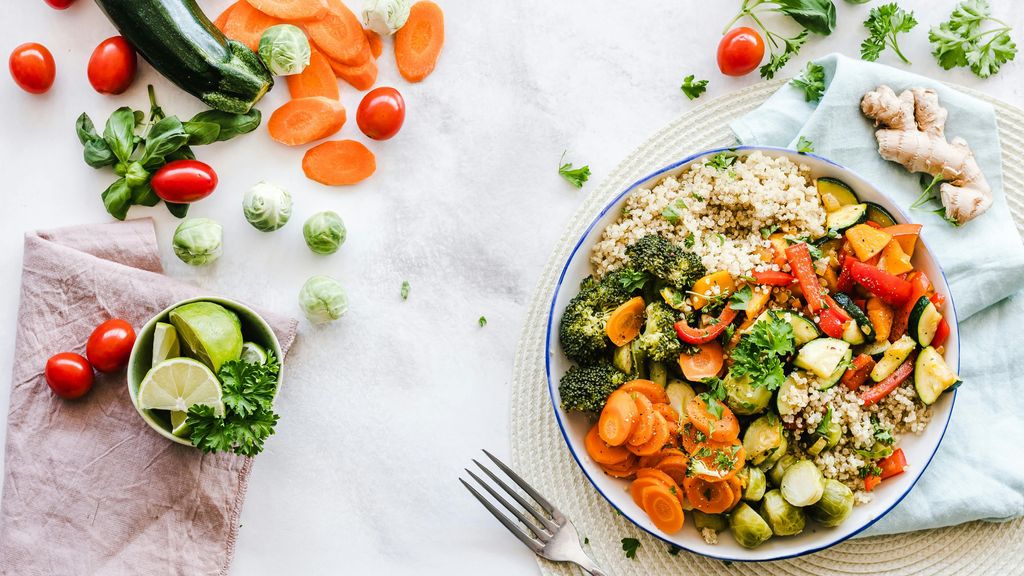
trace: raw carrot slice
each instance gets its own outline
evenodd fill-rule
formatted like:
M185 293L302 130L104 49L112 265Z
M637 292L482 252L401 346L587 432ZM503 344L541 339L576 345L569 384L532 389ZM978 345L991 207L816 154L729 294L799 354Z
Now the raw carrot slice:
M337 100L319 96L291 100L273 112L268 122L268 129L271 137L280 143L291 146L306 144L330 136L341 129L346 119L345 107Z
M371 53L375 59L381 55L383 50L383 42L379 34L372 30L368 29L364 29L364 33L367 39Z
M719 514L730 508L735 497L732 489L728 482L708 482L697 476L685 478L683 486L687 499L695 509L710 514Z
M639 456L645 456L655 454L664 448L670 441L670 437L668 425L663 416L659 413L655 412L655 430L653 436L646 443L639 445L627 445L627 449L631 452Z
M636 457L624 448L619 446L610 446L601 439L599 435L597 426L593 426L585 437L585 447L588 454L595 462L603 466L613 466Z
M406 23L395 35L394 46L397 66L402 76L410 82L419 82L426 78L434 69L444 42L444 21L442 9L432 1L424 0L413 5Z
M637 420L637 424L632 434L627 442L631 445L638 446L647 442L654 436L655 430L655 412L652 404L645 396L633 393L633 395L639 415Z
M605 333L615 346L623 346L636 338L639 334L644 321L645 304L643 298L637 296L618 306L610 315L606 323Z
M370 89L376 81L378 73L378 68L375 60L371 56L364 63L354 66L349 66L333 60L329 60L332 70L337 77L344 80L358 90L363 91Z
M340 140L327 142L317 145L306 152L303 158L302 167L305 174L310 179L323 184L333 186L352 185L364 180L373 174L376 168L376 162L373 153L362 144L352 140Z
M257 10L248 3L243 1L235 4L226 19L223 31L226 36L245 45L254 51L258 51L259 42L264 32L271 27L283 23L282 21Z
M214 26L223 33L225 30L227 21L232 11L237 4L246 2L243 0L239 0L239 1L227 7L213 22Z
M704 344L698 345L696 354L681 353L678 357L678 362L685 378L690 381L699 382L707 378L717 376L724 364L724 356L722 347L716 339Z
M632 393L638 393L645 396L650 400L652 404L666 404L669 402L667 394L661 385L649 380L637 379L624 384L618 389Z
M661 459L658 463L656 467L669 476L678 484L683 482L687 476L687 472L689 464L689 459L685 454L673 454Z
M327 0L328 10L321 19L306 23L305 28L309 37L327 57L349 66L358 65L372 58L369 43L358 19L341 0Z
M638 419L638 412L635 400L628 392L617 390L609 396L601 413L598 423L600 436L608 445L619 446L625 444L632 434Z
M603 471L610 476L617 478L628 478L634 476L638 468L638 459L635 455L629 454L629 458L618 464L610 465L600 465Z
M299 74L291 75L285 77L291 97L295 99L318 96L329 98L336 100L340 98L338 82L327 58L317 50L311 50L310 64Z
M684 524L684 513L679 498L668 489L662 486L650 486L642 490L641 495L642 506L656 527L664 532L671 534L680 531Z
M247 0L254 8L266 14L284 20L304 20L319 19L327 13L328 7L325 0Z
M722 412L721 417L717 417L709 411L707 402L699 395L692 398L685 408L689 420L699 430L708 436L710 440L719 441L732 441L737 439L739 435L739 423L733 411L723 404L719 403Z

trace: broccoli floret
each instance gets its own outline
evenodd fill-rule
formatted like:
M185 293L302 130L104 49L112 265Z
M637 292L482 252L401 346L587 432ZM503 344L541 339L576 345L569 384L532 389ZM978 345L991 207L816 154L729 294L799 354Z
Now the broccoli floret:
M678 319L675 311L662 302L653 302L647 306L645 311L646 317L644 331L639 337L639 346L649 359L659 362L677 359L682 350L682 344L675 330L674 326Z
M600 359L611 345L605 331L608 319L613 310L631 297L631 292L623 284L620 278L614 273L606 276L600 281L588 277L581 284L579 293L571 300L562 316L559 333L561 345L567 357L580 364L590 364Z
M626 253L629 263L633 268L649 273L670 285L676 288L685 290L692 286L694 282L703 276L706 271L699 258L696 254L684 250L667 239L659 235L649 235L642 238L627 248Z
M559 390L563 409L590 412L601 412L608 396L628 380L628 376L606 362L600 362L593 365L583 367L572 366L560 380Z

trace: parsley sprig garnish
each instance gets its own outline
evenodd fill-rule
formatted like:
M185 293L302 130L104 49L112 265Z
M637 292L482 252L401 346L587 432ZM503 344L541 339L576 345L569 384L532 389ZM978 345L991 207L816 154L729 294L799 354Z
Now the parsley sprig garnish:
M708 387L707 391L699 395L706 405L708 413L712 415L715 420L721 419L723 412L723 405L722 403L725 399L727 394L722 380L716 377L710 377L705 379L701 382Z
M912 12L905 11L895 2L871 8L868 19L864 23L870 34L861 44L861 58L868 61L877 61L881 53L886 47L890 47L904 63L911 64L901 51L898 44L897 34L908 32L916 26L917 22Z
M689 100L694 100L698 98L707 90L707 86L709 81L705 79L701 80L695 80L695 75L691 74L684 78L683 84L681 86L682 92L686 95Z
M1017 50L1015 44L1010 36L1011 26L1005 22L991 16L991 10L987 0L965 0L956 6L949 19L929 31L929 40L933 47L933 54L944 69L948 70L955 67L968 67L979 77L986 78L998 72L1002 64L1014 60ZM998 26L985 30L981 29L985 23L994 23Z
M590 173L589 165L585 165L579 168L574 168L571 162L561 163L564 159L565 153L565 151L560 159L558 173L572 185L577 188L581 188L585 182L589 179Z
M797 152L801 154L815 153L814 143L802 135L798 138L797 147Z
M822 98L825 88L824 67L813 62L808 62L804 71L798 76L793 79L790 83L803 91L807 102L818 102Z
M622 548L624 550L626 558L633 559L636 557L636 553L641 544L639 540L635 538L630 538L628 537L621 540Z
M795 350L793 327L772 310L766 319L755 323L748 334L742 337L730 355L733 362L731 372L737 376L748 376L753 386L775 390L782 384L785 378L782 359Z
M221 382L224 413L220 415L212 405L193 405L188 410L186 422L191 430L190 438L194 446L205 452L232 452L246 456L254 456L263 450L264 442L273 432L279 417L271 408L278 381L280 364L271 352L265 364L254 364L239 360L224 362L217 374Z

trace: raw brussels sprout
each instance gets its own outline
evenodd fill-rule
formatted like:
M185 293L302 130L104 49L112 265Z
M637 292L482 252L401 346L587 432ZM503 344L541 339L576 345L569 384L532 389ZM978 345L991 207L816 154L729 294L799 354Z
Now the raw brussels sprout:
M804 513L801 509L789 503L778 489L774 489L765 493L760 510L761 515L771 528L773 533L778 536L796 535L803 531L806 521Z
M777 462L766 474L767 478L773 485L777 487L781 485L786 469L799 460L793 454L784 454Z
M288 24L283 24L269 27L263 34L259 42L258 53L265 64L272 74L282 76L299 74L309 65L311 53L310 44L304 32L296 26Z
M772 391L763 386L758 387L752 386L749 376L743 376L738 378L729 372L723 382L726 393L725 403L731 408L734 413L741 415L750 415L759 413L766 409L772 399Z
M827 479L822 497L808 509L808 514L817 522L828 527L835 527L842 523L852 512L854 504L854 495L851 489L841 482L834 479Z
M345 290L339 282L328 276L318 275L310 278L303 286L299 295L299 304L308 320L315 324L321 324L336 320L346 313L348 309L348 298Z
M393 34L405 24L410 13L410 0L364 0L362 12L362 21L364 26L382 36L388 36Z
M755 548L769 539L772 535L772 529L758 513L745 503L741 503L729 514L729 522L732 535L739 544L747 548Z
M824 477L814 462L805 459L797 462L787 468L784 473L780 486L781 494L790 504L801 507L811 505L818 501L822 496L825 484Z
M728 522L724 514L710 514L694 509L692 512L694 525L699 532L705 528L710 528L717 532L724 531L728 526Z
M347 232L344 222L338 214L332 211L325 211L313 215L305 223L303 229L304 237L308 247L314 252L320 254L334 254L346 240Z
M742 498L748 501L755 502L761 500L765 493L766 487L766 475L758 468L750 466L746 466L740 471L741 477L744 487Z
M743 445L747 459L755 465L760 464L773 454L783 441L783 431L780 419L773 413L769 412L757 419L749 425L743 436Z
M172 244L175 254L184 262L191 265L203 265L211 263L221 256L223 248L222 244L223 230L220 224L214 220L207 218L189 218L180 223L173 234Z
M292 199L288 191L281 187L267 182L260 182L248 190L243 197L243 210L246 220L255 228L263 232L270 232L281 228L288 222L292 213Z

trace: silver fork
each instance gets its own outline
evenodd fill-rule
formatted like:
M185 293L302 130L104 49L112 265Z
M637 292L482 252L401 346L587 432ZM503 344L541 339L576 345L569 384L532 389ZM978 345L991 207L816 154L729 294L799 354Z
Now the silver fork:
M487 509L514 535L536 554L553 562L572 562L592 576L608 576L583 550L576 527L561 512L505 464L487 451L483 450L487 457L525 492L546 514L540 511L493 472L474 458L473 461L500 490L513 499L520 507L514 505L494 488L471 470L464 470L513 516L515 521L499 509L463 478L458 479L476 498ZM534 518L534 523L524 514L524 510Z

